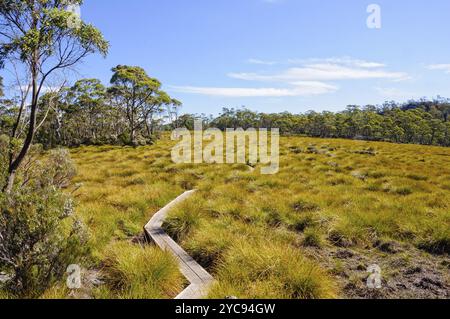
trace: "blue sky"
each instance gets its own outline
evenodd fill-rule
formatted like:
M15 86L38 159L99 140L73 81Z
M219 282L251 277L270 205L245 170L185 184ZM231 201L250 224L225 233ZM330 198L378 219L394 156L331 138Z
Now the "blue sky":
M393 99L401 101L415 97L440 95L450 97L450 0L394 0L210 0L86 0L81 10L83 19L99 27L111 44L110 55L105 59L98 57L89 57L79 69L81 76L98 78L108 84L111 74L110 69L117 64L141 65L152 76L162 80L165 90L184 103L183 112L217 114L224 107L246 106L252 109L267 112L322 110L342 110L348 104L377 104ZM366 10L372 2L381 7L382 29L368 29L366 22L369 15Z

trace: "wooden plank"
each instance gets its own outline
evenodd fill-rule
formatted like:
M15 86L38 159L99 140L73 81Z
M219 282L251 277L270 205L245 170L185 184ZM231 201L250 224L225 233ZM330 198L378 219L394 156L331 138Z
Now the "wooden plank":
M214 278L178 245L172 238L166 234L162 228L162 225L169 212L178 204L190 197L196 190L188 191L178 197L155 214L144 228L147 237L150 239L163 250L167 251L173 254L179 263L180 270L190 283L190 285L181 293L175 299L200 299L206 297L210 287L214 281Z

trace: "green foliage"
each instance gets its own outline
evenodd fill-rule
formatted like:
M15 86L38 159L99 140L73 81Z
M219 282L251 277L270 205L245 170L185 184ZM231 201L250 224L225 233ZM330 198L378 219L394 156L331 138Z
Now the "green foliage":
M152 78L148 76L144 69L140 67L134 66L127 66L119 65L112 69L113 73L114 73L111 79L111 83L116 87L114 88L131 98L132 91L127 90L126 86L131 85L135 89L139 91L143 91L147 95L154 91L158 90L162 84L156 79ZM142 94L141 92L138 92L137 95Z
M72 200L60 192L60 187L67 184L74 173L72 164L67 158L68 153L63 151L54 151L42 162L27 161L27 165L19 172L21 187L16 187L10 195L0 193L0 272L7 274L10 278L2 288L10 294L19 297L34 298L39 296L48 288L56 282L62 279L67 267L71 264L81 264L89 249L83 225L74 215L74 209Z
M36 132L44 122L47 115L41 115L42 121L38 124L39 105L42 89L47 83L49 77L76 65L84 58L90 54L97 52L105 56L109 47L108 43L94 26L85 23L74 13L68 11L69 7L82 5L82 0L51 1L47 0L8 0L0 2L0 24L2 28L0 35L0 67L4 66L6 61L12 63L17 71L17 63L21 65L26 74L28 83L33 83L30 88L31 99L30 105L25 108L27 96L22 95L18 115L13 123L13 128L9 133L12 139L16 138L19 134L17 130L21 123L22 117L25 118L23 128L25 137L20 151L16 154L10 151L11 156L8 166L8 181L4 189L8 194L14 185L15 174L21 166L34 141ZM45 114L55 107L49 105ZM29 112L28 117L24 116L23 112Z
M242 127L243 128L279 128L281 133L287 135L297 134L325 138L346 138L364 140L385 141L401 143L450 146L450 100L440 98L432 101L411 101L402 105L391 102L378 107L368 105L364 107L350 106L345 111L336 113L328 112L308 112L304 114L279 113L275 114L256 113L246 109L224 109L221 115L214 119L203 118L205 123L212 127L216 127L221 129ZM190 123L185 122L186 127L191 130ZM374 155L370 152L363 151L369 155ZM192 115L185 118L196 118Z
M180 102L171 98L160 89L161 83L157 80L149 77L141 67L118 66L114 71L111 87L107 88L97 79L85 79L77 81L72 87L63 89L60 93L48 93L41 97L39 104L41 110L49 109L47 113L41 112L38 120L41 121L45 115L46 120L37 134L37 141L47 148L55 147L59 145L66 146L95 145L152 145L158 137L158 131L165 112L170 113L172 109L180 107Z
M79 17L74 17L74 13L70 12L66 10L69 5L82 5L82 0L53 1L43 0L30 1L22 0L7 0L0 3L0 20L2 24L8 27L15 36L10 38L9 33L3 33L4 38L9 41L2 43L0 52L2 53L0 57L4 59L15 54L19 56L22 61L33 63L36 58L36 53L44 53L41 57L57 55L59 45L73 44L72 53L75 53L77 45L82 51L77 51L78 55L84 56L88 53L100 52L101 54L106 55L109 46L108 42L104 40L100 32L96 28L89 24L84 23ZM61 61L63 68L66 63L68 67L76 62L76 57L70 56L69 60ZM75 19L79 19L76 27L71 23ZM25 21L33 21L33 23L28 23ZM69 52L65 52L60 58Z
M112 69L113 73L111 80L112 87L108 90L115 103L124 113L128 127L130 139L127 143L133 145L145 144L145 138L143 143L138 141L139 139L138 133L144 128L144 137L150 140L153 133L153 115L162 113L163 106L167 106L177 102L170 98L169 95L161 90L161 82L154 78L149 77L142 67L119 65Z

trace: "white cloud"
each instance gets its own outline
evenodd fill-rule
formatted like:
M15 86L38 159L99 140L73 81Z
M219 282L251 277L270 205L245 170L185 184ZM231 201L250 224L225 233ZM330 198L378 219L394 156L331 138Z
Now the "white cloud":
M251 81L286 82L303 81L325 81L348 80L375 79L386 79L398 81L409 79L408 74L401 72L390 72L380 68L375 69L374 64L370 64L367 62L365 67L352 67L335 63L322 63L308 64L302 67L296 67L288 69L280 73L268 75L269 74L249 73L230 73L229 76L236 79Z
M381 79L388 80L392 82L402 81L410 78L408 74L403 72L393 72L386 70L386 65L382 63L374 62L346 57L338 58L316 59L298 60L290 60L282 62L268 61L253 58L248 60L249 63L268 66L275 65L290 65L290 67L277 73L229 73L228 76L235 79L257 82L264 82L281 83L285 87L267 87L257 88L235 87L214 87L180 86L172 87L175 91L185 93L227 97L274 97L307 96L319 95L336 92L339 88L329 82L348 80L360 80ZM390 91L391 95L396 92Z
M306 96L317 95L335 92L338 88L336 86L320 82L302 81L293 83L292 87L288 88L236 88L214 87L176 86L172 87L174 91L184 93L196 94L212 96L231 97L283 97Z
M449 73L450 75L450 64L432 64L434 65L429 65L427 68L430 70L441 70L446 72L444 73Z
M288 63L293 64L307 64L328 63L333 64L344 65L352 67L365 68L382 68L386 66L385 64L377 62L373 62L359 59L355 59L350 57L334 57L322 59L318 58L306 59L292 59L288 60Z
M268 61L257 59L248 59L247 62L253 64L264 65L268 65L268 66L277 64L279 62L273 61Z

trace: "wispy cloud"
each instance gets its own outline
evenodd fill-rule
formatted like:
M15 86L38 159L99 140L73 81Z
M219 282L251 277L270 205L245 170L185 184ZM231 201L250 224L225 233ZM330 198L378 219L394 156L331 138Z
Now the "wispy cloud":
M313 63L309 62L300 67L293 67L279 73L273 74L249 73L233 73L227 74L232 78L250 81L285 82L302 81L326 81L349 80L376 79L387 79L397 81L405 80L409 78L408 74L403 72L391 72L384 69L384 64L359 60L344 60L331 59L327 60L322 60L317 63Z
M229 73L228 76L234 79L257 82L277 83L273 86L247 88L249 87L233 87L177 86L172 87L173 90L181 93L198 94L211 96L234 97L272 97L307 96L326 94L335 92L340 88L331 82L348 80L383 79L394 82L401 81L409 78L408 74L403 72L394 72L386 70L386 65L382 63L350 58L351 57L343 57L341 58L314 59L300 60L289 60L282 62L261 60L253 58L248 60L249 63L266 66L279 65L286 65L287 68L276 73L247 73L243 72L239 73Z
M268 61L259 59L255 59L251 58L253 59L248 59L247 62L251 64L265 65L269 66L271 65L275 65L279 63L275 61Z
M366 68L382 68L386 66L384 63L374 62L359 59L355 59L350 57L332 57L330 58L322 58L300 59L289 59L287 63L294 64L299 64L303 65L308 64L326 63L339 65L343 65L351 67Z
M286 88L237 88L215 87L205 87L183 86L173 86L172 89L177 92L212 96L231 97L283 97L306 96L317 95L335 92L338 88L338 87L324 83L318 82L305 82L297 82L292 84L292 87Z
M441 70L446 72L444 73L449 73L450 75L450 64L432 64L434 65L429 65L427 68L430 70Z
M252 64L269 65L300 65L321 64L325 63L330 64L343 65L351 67L366 68L370 69L375 68L382 68L387 66L384 63L374 62L359 59L355 59L350 57L333 57L329 58L321 58L299 59L290 59L283 61L271 61L262 59L254 58L248 59L247 62Z

